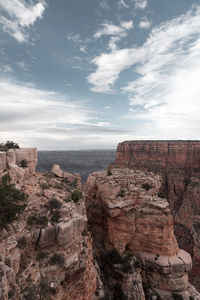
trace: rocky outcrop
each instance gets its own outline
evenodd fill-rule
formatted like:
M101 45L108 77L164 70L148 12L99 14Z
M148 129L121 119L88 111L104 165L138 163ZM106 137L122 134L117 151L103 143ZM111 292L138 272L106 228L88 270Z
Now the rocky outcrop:
M81 185L79 175L71 175L70 178L59 177L51 173L44 175L36 173L23 183L23 191L29 195L27 202L27 206L18 219L1 231L0 236L0 275L1 279L0 288L0 300L14 299L12 300L26 299L87 300L92 300L96 286L96 273L93 262L91 237L87 229L86 222L87 220L84 200L84 196L80 189Z
M119 144L117 150L114 166L126 167L154 172L162 175L162 184L160 193L166 196L167 199L174 217L175 227L175 234L180 246L192 255L194 265L190 276L191 280L196 287L200 289L200 279L199 275L200 271L200 259L199 255L200 251L200 237L199 233L200 223L200 147L200 141L127 141Z
M159 197L159 192L161 185L161 177L152 173L123 169L113 168L111 172L98 172L90 175L85 186L87 213L94 244L94 250L101 266L102 254L105 262L107 255L112 262L113 254L113 249L117 251L122 258L117 261L127 265L126 270L135 270L131 273L137 274L138 270L137 264L141 265L142 282L145 292L146 298L154 299L170 299L174 293L185 299L189 299L189 297L199 297L198 293L188 282L188 273L192 267L191 255L179 249L173 230L173 220L168 203L165 199ZM142 292L140 296L133 293L134 281L129 280L129 290L123 290L123 284L119 285L127 299L142 299ZM119 277L111 265L105 273L111 282L113 278ZM126 257L132 255L135 259L134 267L132 268L131 260ZM124 276L121 275L121 281L124 282Z
M35 170L37 162L37 149L35 148L22 148L20 149L11 149L6 152L0 152L0 177L1 177L8 172L12 179L12 182L15 183L22 184L24 179L28 178L31 174L35 173Z

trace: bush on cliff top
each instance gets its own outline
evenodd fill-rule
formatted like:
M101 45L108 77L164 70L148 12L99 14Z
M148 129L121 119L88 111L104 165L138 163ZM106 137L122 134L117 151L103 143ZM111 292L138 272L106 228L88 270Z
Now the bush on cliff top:
M10 183L11 181L10 175L6 174L2 177L1 181L0 190L0 229L4 229L7 225L8 224L15 220L19 214L23 211L26 206L25 201L27 199L27 195L24 193L15 189L14 185Z
M10 149L18 149L20 148L18 144L12 141L8 141L5 143L1 143L0 146L0 151L8 151Z

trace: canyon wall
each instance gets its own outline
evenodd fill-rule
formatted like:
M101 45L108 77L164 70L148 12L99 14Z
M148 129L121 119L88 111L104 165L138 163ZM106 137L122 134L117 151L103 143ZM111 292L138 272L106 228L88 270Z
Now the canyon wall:
M111 172L96 172L90 175L85 186L87 215L92 234L94 251L98 262L102 270L103 274L105 290L107 287L108 299L143 299L145 293L145 299L176 299L199 299L199 293L188 283L188 273L192 267L192 262L190 254L180 249L175 238L173 228L173 220L167 200L159 197L159 192L161 185L161 177L152 173L140 171L136 170L113 168ZM117 285L123 296L116 298L112 295ZM135 275L130 278L130 274Z
M166 197L170 205L170 207L174 216L175 226L175 234L181 247L187 251L189 251L193 258L194 266L191 275L191 279L195 286L200 288L200 281L199 277L200 271L200 141L129 141L118 144L114 166L126 167L154 172L161 175L163 179L160 194Z

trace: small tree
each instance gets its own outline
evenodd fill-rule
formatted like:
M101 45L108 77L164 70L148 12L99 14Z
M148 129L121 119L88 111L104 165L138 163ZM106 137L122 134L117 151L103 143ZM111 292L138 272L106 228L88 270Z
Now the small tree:
M24 168L28 167L28 163L26 159L23 159L20 164L21 167Z
M14 184L10 184L11 179L9 175L5 174L2 178L0 188L0 229L2 229L6 227L8 223L10 223L14 221L17 217L24 209L26 207L25 200L27 199L27 195L24 193L15 189Z

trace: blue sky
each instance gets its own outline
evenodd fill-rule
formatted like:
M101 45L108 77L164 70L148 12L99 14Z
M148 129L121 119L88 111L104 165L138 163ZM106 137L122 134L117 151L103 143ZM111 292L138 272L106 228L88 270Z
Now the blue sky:
M125 140L144 139L200 139L200 1L186 0L107 0L0 0L0 129L1 141L13 140L24 146L34 146L41 150L100 149L116 148L118 143Z

